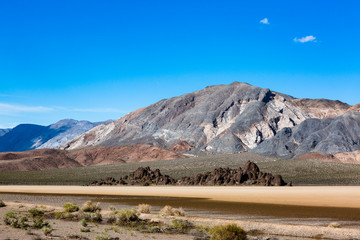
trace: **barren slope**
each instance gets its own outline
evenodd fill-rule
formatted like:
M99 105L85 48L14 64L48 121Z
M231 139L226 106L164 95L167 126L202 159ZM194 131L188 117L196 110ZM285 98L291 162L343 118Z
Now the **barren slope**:
M80 167L81 164L70 158L66 156L66 152L61 150L45 149L40 150L34 150L23 152L14 152L0 153L0 172L19 171L40 170L60 168L65 168Z
M220 85L208 87L202 90L169 99L162 100L152 105L133 112L112 123L98 126L62 147L64 149L75 149L90 146L114 146L148 142L155 143L164 148L168 148L179 143L195 147L191 151L195 153L203 152L212 153L233 152L246 151L254 148L263 141L271 138L283 128L295 126L307 119L313 117L323 118L342 113L351 106L338 101L322 100L294 99L293 97L243 83L235 82L228 85Z
M287 158L297 157L305 154L311 152L319 153L325 155L360 150L360 112L350 111L342 115L333 118L321 119L309 119L297 126L292 128L285 128L281 131L273 138L263 142L259 146L252 150L253 152L265 155Z
M183 158L184 156L178 153L168 150L145 144L139 144L131 146L105 147L92 147L79 150L66 151L64 150L42 149L22 152L12 152L0 153L0 172L17 171L39 170L61 168L71 168L76 167L97 165L118 164L133 162L140 162L172 159Z
M66 155L75 160L84 166L97 165L117 164L121 163L140 162L152 161L170 159L175 159L184 157L183 155L167 150L146 144L135 144L137 145L125 146L117 146L113 147L99 146L91 147L78 150L71 150Z
M44 126L32 124L21 124L12 129L0 129L0 152L19 151L25 151L34 149L38 149L51 148L49 149L57 148L62 145L84 133L96 126L104 122L97 123L93 123L86 121L78 121L70 119L65 119L53 124L48 126Z

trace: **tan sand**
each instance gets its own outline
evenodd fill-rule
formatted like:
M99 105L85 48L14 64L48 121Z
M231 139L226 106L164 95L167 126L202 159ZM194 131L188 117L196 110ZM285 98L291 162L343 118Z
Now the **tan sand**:
M133 186L104 186L96 187L74 186L19 186L0 186L0 193L32 193L49 194L88 195L136 196L180 197L199 198L203 198L220 201L261 203L293 205L312 206L342 207L355 208L360 208L360 186L310 186L288 187L230 187L180 186L149 186L145 187Z
M310 225L285 223L275 223L250 220L231 220L211 218L191 217L175 217L188 220L196 225L209 226L220 225L232 223L237 224L247 231L253 231L262 232L264 237L260 238L253 237L248 239L268 239L267 235L275 236L279 239L299 239L320 238L320 236L324 239L336 239L340 240L347 239L356 239L360 234L360 229L355 229L348 225L343 225L339 228L332 228L325 225ZM120 239L156 239L165 240L169 239L176 240L190 240L195 238L190 235L172 234L171 235L152 233L154 234L142 233L132 229L104 224L93 224L89 223L91 232L85 233L80 231L81 226L79 221L67 221L55 219L51 219L50 223L54 229L53 235L51 239L67 239L66 236L73 235L84 236L90 239L94 239L98 236L104 234L114 237L120 237ZM31 229L27 231L13 228L0 221L0 239L30 239L28 240L40 239L43 235L40 230ZM12 202L6 201L7 206L0 209L0 218L8 211L25 212L29 209L35 207L43 209L47 211L61 211L60 202L50 205L43 205L41 201L36 200L31 204L26 204L19 202ZM148 219L169 223L174 217L162 217L155 211L150 214L141 214L139 218ZM110 211L104 210L100 213L108 219ZM120 230L119 232L105 230L114 227Z

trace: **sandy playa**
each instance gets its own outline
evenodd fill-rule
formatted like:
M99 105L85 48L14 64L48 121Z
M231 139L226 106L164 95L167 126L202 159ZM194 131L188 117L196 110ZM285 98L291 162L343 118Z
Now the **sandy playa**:
M109 187L104 186L98 187L72 186L0 186L0 193L32 193L55 194L82 195L136 196L182 197L195 198L205 198L211 200L235 202L244 202L291 205L308 206L347 207L345 208L360 208L360 186L310 186L288 187L199 187L167 186L162 186L134 187L130 186L122 187L113 186Z
M55 208L60 209L65 199L52 195L47 196L42 194L64 194L68 201L80 201L74 199L76 195L142 196L204 198L212 200L230 202L246 202L300 206L321 206L351 208L350 211L354 211L360 208L360 187L329 186L299 187L183 187L179 186L125 187L113 187L53 186L0 186L0 194L9 206L6 208L18 209L22 205L29 207L44 204L49 208ZM248 231L256 230L272 236L276 236L280 239L301 239L319 237L330 239L357 239L360 235L360 229L358 225L350 225L345 221L340 221L341 228L331 228L327 225L335 220L328 219L323 223L318 224L308 223L304 220L300 223L295 224L290 222L275 222L260 220L246 219L242 220L238 219L223 219L186 216L187 219L197 224L214 225L214 224L237 223ZM65 236L70 226L72 231L80 235L78 223L73 226L67 221L56 221L54 234ZM6 236L14 237L14 234L21 234L18 238L29 239L25 232L20 232L0 223L0 232ZM134 237L131 232L122 229L123 234L121 239L146 239L150 237L137 232ZM103 232L106 226L93 227L94 231L87 236L92 240L96 234ZM188 235L173 235L172 239L194 239ZM145 218L157 218L159 214L155 211ZM156 239L168 239L168 236L155 234ZM12 193L35 193L41 195L17 195ZM0 213L4 214L9 209L2 209ZM41 235L40 231L34 233ZM254 237L252 239L264 239Z

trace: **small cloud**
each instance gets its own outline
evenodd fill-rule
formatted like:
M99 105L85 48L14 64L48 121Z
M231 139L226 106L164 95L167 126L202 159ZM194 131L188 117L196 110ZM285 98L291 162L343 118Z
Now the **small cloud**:
M4 103L0 103L0 114L7 115L11 115L19 113L30 112L46 112L51 111L54 109L42 106L31 106L17 105Z
M315 37L311 35L309 36L308 36L300 38L296 38L296 37L293 39L295 43L296 42L304 43L309 42L316 42L316 37Z
M267 18L265 18L261 20L260 19L260 23L265 24L270 24Z

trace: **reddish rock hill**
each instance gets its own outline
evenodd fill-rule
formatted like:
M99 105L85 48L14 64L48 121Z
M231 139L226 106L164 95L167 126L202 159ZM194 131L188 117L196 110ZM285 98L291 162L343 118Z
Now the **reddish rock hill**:
M111 147L99 146L76 150L69 151L67 155L71 158L75 160L84 166L98 165L117 164L121 163L142 162L162 160L169 159L175 159L185 157L178 153L164 149L159 148L151 145L143 144L135 144L137 145Z
M169 150L175 151L178 152L189 151L193 149L194 147L189 144L185 141L182 141L178 143L170 147L169 146Z
M360 164L360 151L354 151L352 152L346 152L334 154L325 155L318 153L308 153L298 158L300 159L316 159L322 162L336 162L343 163L356 164Z
M81 167L82 165L73 159L69 158L66 151L61 150L45 149L39 150L34 150L23 152L14 152L0 153L0 172L17 171L41 170L48 169L62 168Z
M141 162L163 160L180 158L185 157L178 153L168 150L145 144L137 144L130 146L104 147L91 147L78 150L67 151L63 150L42 149L23 152L14 152L0 153L0 172L17 171L39 170L61 168L71 168L76 167L97 165L116 164L120 164L130 162Z

